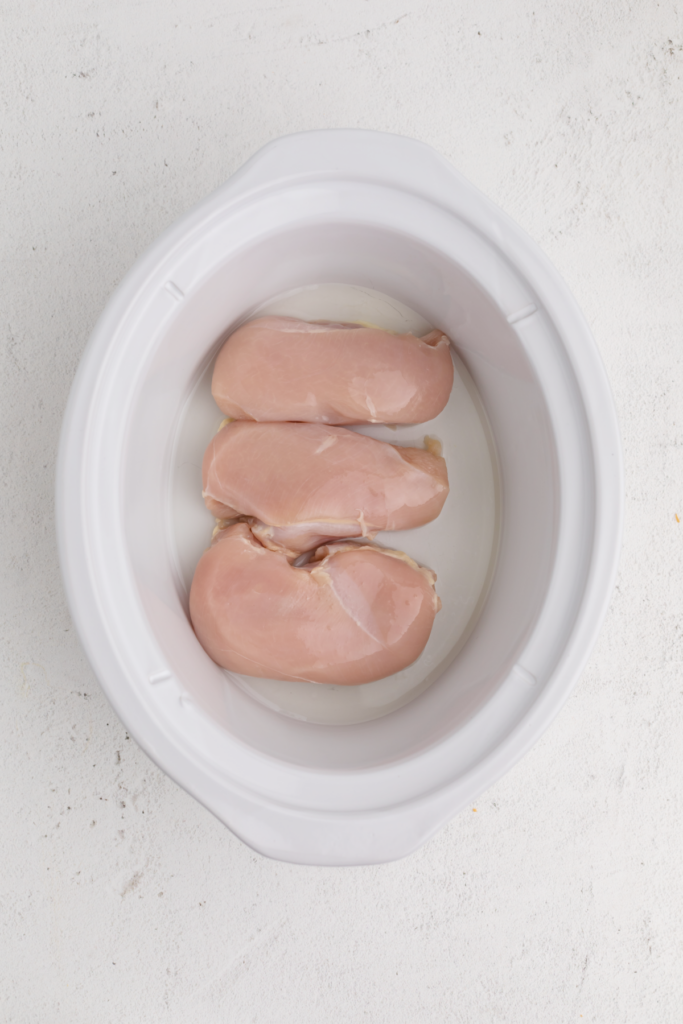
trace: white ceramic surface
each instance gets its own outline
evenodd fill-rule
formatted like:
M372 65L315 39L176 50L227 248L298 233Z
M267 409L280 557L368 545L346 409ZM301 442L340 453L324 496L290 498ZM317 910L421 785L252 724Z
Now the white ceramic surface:
M70 604L88 655L113 705L149 756L249 844L269 856L304 863L349 864L387 861L407 854L518 759L557 713L585 661L607 605L615 568L621 522L621 471L617 428L606 378L587 327L562 281L526 236L431 149L409 140L377 133L334 131L287 137L266 147L222 188L166 233L133 268L99 321L75 381L61 440L57 498L60 551ZM226 331L274 295L323 282L343 282L394 296L451 337L482 399L493 433L500 466L501 508L500 550L486 605L463 649L443 674L409 704L373 721L331 726L295 720L260 704L222 674L198 646L184 612L173 542L173 455L184 408Z

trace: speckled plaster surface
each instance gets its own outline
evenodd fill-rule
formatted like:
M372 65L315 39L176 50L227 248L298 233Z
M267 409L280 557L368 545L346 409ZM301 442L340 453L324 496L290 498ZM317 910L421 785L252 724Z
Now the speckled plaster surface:
M683 1018L683 586L683 369L683 16L672 0L535 2L351 0L148 0L3 0L0 74L2 417L2 662L0 770L0 1020L17 1024L357 1024L566 1024L678 1024ZM433 145L532 234L566 277L591 323L613 384L626 450L626 515L623 554L616 593L597 647L569 703L539 744L517 767L413 857L390 866L341 870L301 868L272 863L253 854L147 761L112 713L79 647L62 595L53 528L54 465L60 420L81 351L106 298L132 262L165 226L225 180L262 144L279 135L316 127L368 127L414 136Z

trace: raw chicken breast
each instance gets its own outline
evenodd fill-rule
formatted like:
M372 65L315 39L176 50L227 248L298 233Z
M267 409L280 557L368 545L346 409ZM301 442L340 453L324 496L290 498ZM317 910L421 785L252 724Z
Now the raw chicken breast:
M190 592L190 615L197 637L209 656L225 669L254 676L355 686L384 677L409 666L425 648L440 603L434 589L435 574L418 566L409 556L367 545L339 544L317 551L317 560L299 568L290 565L283 554L267 550L254 538L245 522L222 529L198 563Z
M350 324L312 323L290 318L269 316L254 320L238 328L226 341L216 361L211 390L220 409L233 418L262 421L299 421L338 424L361 423L420 423L431 419L444 409L451 391L454 373L448 337L436 329L420 339L410 334L398 335L376 328Z
M334 538L373 537L378 531L412 528L434 520L440 512L449 491L445 460L427 450L394 446L340 427L308 423L260 423L234 420L218 432L207 448L203 464L203 495L208 509L221 520L243 515L251 518L252 530L264 545L274 550L283 550L292 559Z

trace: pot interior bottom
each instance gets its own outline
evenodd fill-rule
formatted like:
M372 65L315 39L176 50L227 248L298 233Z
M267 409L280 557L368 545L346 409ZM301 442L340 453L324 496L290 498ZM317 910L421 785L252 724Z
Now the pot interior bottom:
M427 423L403 426L372 425L349 428L392 444L422 446L425 436L436 437L442 444L449 474L450 494L437 520L414 530L378 533L376 540L382 546L399 549L437 573L436 589L443 603L425 650L411 666L389 677L360 686L350 687L259 678L226 673L227 677L259 703L293 719L328 725L354 724L381 717L408 703L429 687L455 659L473 630L485 602L496 560L500 518L498 469L492 435L480 396L463 362L453 347L454 385L448 404L440 415ZM171 472L171 517L178 585L185 609L195 567L210 539L214 523L201 498L201 464L205 448L224 417L211 397L212 361L200 378L186 404L177 437ZM342 284L322 284L300 288L270 299L249 316L282 315L305 319L369 323L395 332L425 334L432 328L425 319L394 297L364 287Z

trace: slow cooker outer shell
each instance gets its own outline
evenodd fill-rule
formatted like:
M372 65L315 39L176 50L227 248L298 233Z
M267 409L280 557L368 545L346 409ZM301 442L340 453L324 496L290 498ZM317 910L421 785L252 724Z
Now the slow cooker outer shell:
M134 267L115 294L94 331L75 380L63 427L57 474L57 528L63 573L71 610L90 661L119 716L154 761L252 847L268 856L299 863L352 864L386 862L410 853L463 806L504 773L531 746L561 707L587 658L605 612L615 574L621 526L622 474L618 431L608 384L590 333L565 285L536 246L506 217L459 176L442 158L420 143L376 132L310 132L270 143L216 193L165 233ZM123 585L112 601L102 593L107 543L89 514L88 454L97 450L102 472L117 480L119 450L99 417L95 402L131 353L125 349L125 332L172 317L185 294L173 274L189 241L227 212L252 209L293 188L329 188L330 180L376 186L419 198L466 225L515 273L509 279L525 281L537 311L516 304L520 297L502 287L495 299L540 372L557 373L546 358L544 337L554 331L564 351L565 373L575 380L590 459L574 469L587 477L584 507L586 573L559 651L550 651L554 666L545 679L529 669L552 633L553 623L540 615L526 647L483 708L449 737L398 762L359 771L316 771L283 762L228 735L209 717L225 710L191 698L176 676L165 668L167 656L149 637L139 593ZM141 610L132 623L123 610L134 605ZM147 651L145 664L135 655Z

